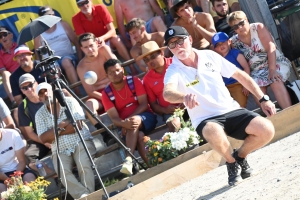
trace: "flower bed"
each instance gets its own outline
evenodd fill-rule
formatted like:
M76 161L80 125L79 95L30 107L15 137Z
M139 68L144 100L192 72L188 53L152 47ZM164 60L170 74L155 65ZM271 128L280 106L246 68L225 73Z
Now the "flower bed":
M182 117L185 110L177 109L174 113L168 120L167 122L172 121L175 117L179 117L181 123L181 127L180 127L178 132L166 132L160 140L152 140L147 136L144 137L144 140L147 152L148 161L151 166L155 166L161 163L169 160L176 157L187 150L188 148L193 146L199 144L201 141L199 136L191 125L191 121L185 122Z
M42 177L38 177L36 180L29 183L23 183L22 177L21 176L24 172L16 171L11 177L4 181L7 186L7 191L2 192L1 194L2 200L43 200L47 198L47 196L45 193L46 187L51 183L47 181Z

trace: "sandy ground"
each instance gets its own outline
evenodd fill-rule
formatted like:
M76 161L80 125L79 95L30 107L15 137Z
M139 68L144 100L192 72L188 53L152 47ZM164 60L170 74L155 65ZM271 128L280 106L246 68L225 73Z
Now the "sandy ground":
M265 200L274 199L282 199L291 200L300 199L300 132L299 132L267 146L252 153L248 157L248 162L255 171L255 175L254 176L244 180L239 184L237 186L229 187L227 181L227 171L226 166L222 166L205 174L168 191L160 196L154 198L153 200L185 200L196 199L200 200L205 199L237 199L241 200L248 199L261 199Z

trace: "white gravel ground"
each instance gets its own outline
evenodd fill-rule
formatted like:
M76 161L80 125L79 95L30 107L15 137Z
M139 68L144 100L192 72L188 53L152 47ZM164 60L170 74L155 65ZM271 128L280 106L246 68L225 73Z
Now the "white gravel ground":
M254 176L244 180L238 185L233 187L229 187L227 181L227 171L226 166L222 166L205 174L168 191L160 196L154 198L153 200L185 200L196 199L200 200L205 199L228 199L232 200L237 199L241 200L248 199L256 199L271 200L276 199L291 200L300 199L300 132L298 132L281 140L269 145L250 154L247 159L249 164L256 172Z

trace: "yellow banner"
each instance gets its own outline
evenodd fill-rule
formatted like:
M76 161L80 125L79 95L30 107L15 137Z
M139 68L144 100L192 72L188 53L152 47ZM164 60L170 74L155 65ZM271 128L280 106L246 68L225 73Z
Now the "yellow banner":
M55 15L61 17L65 21L67 21L73 28L72 21L72 16L79 12L79 10L76 4L76 0L14 0L7 2L9 0L0 0L0 3L5 3L0 5L0 25L8 27L13 33L15 41L16 41L18 34L22 28L28 24L32 20L38 17L38 13L39 7L43 6L48 5L52 7L55 13ZM93 0L93 5L101 4L105 4L114 19L114 24L117 28L116 21L116 17L115 19L113 0ZM31 48L33 48L33 41L26 43Z

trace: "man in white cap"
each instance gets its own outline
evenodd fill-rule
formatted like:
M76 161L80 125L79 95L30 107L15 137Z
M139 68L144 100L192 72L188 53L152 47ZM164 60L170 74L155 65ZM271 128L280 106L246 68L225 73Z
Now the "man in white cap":
M91 167L91 163L80 139L78 134L81 134L91 155L95 153L96 149L92 140L93 138L87 126L83 121L85 118L85 114L77 101L72 97L66 97L65 100L70 107L70 111L73 115L77 123L80 133L77 133L71 122L68 118L66 112L66 107L62 107L57 101L53 103L53 92L50 85L45 83L43 83L38 86L36 93L44 104L37 112L35 116L37 134L42 142L47 143L51 143L52 157L52 161L56 172L58 172L57 163L57 155L58 152L62 165L59 166L64 170L65 178L62 178L62 183L67 189L69 194L75 199L77 199L86 196L94 191L95 187L94 173ZM54 103L56 103L56 107L58 128L59 153L57 149L53 124ZM75 162L76 163L80 178L79 182L72 172L72 170Z
M180 106L185 107L180 104L172 104L168 102L163 98L164 78L167 69L172 62L172 57L168 58L164 58L164 51L165 47L160 48L155 41L150 41L141 45L141 51L142 55L136 58L139 60L143 60L149 68L149 72L144 76L143 81L144 86L147 94L148 101L153 111L158 114L162 116L163 120L166 122L170 116L174 113L175 109L180 108ZM170 132L173 132L180 127L180 122L177 117L173 119L173 120L167 123Z
M18 68L19 64L13 59L14 55L14 51L17 46L17 45L13 40L13 36L12 32L8 29L6 27L2 26L1 28L0 26L0 45L1 43L2 47L0 50L0 73L2 77L2 82L6 93L12 103L11 107L15 107L17 105L12 94L12 91L9 79L12 73Z
M226 161L228 176L228 185L235 185L243 179L247 178L253 175L253 170L249 165L246 159L247 155L253 151L260 148L265 145L273 138L275 131L272 122L251 111L242 108L231 96L223 81L222 76L228 78L232 77L238 81L258 99L260 99L261 107L267 116L275 115L276 111L274 104L269 100L268 96L263 93L258 86L248 74L241 70L218 54L209 50L199 50L192 48L192 44L193 40L185 28L178 26L172 26L165 32L165 43L174 55L172 63L165 74L163 95L166 100L172 103L185 103L193 126L201 138L209 143L211 147L221 155ZM227 136L244 141L241 147L232 153L230 145Z
M36 93L37 87L38 85L34 77L31 74L27 73L20 77L19 81L19 85L22 92L26 97L18 107L18 111L19 127L22 132L26 134L27 139L31 140L27 142L27 146L26 150L25 155L27 159L27 165L33 170L37 171L36 164L35 166L36 159L41 159L49 153L51 146L49 143L43 143L38 137L36 130L35 115L38 109L44 105L39 99L38 95ZM44 164L45 169L48 174L53 171Z
M26 73L30 73L35 79L38 83L43 82L45 81L40 77L42 73L41 69L35 69L36 61L32 61L32 54L33 54L27 46L23 45L17 47L14 52L14 59L18 62L20 67L10 76L10 82L13 93L14 98L18 106L20 104L25 96L22 93L19 86L19 79L22 75Z

